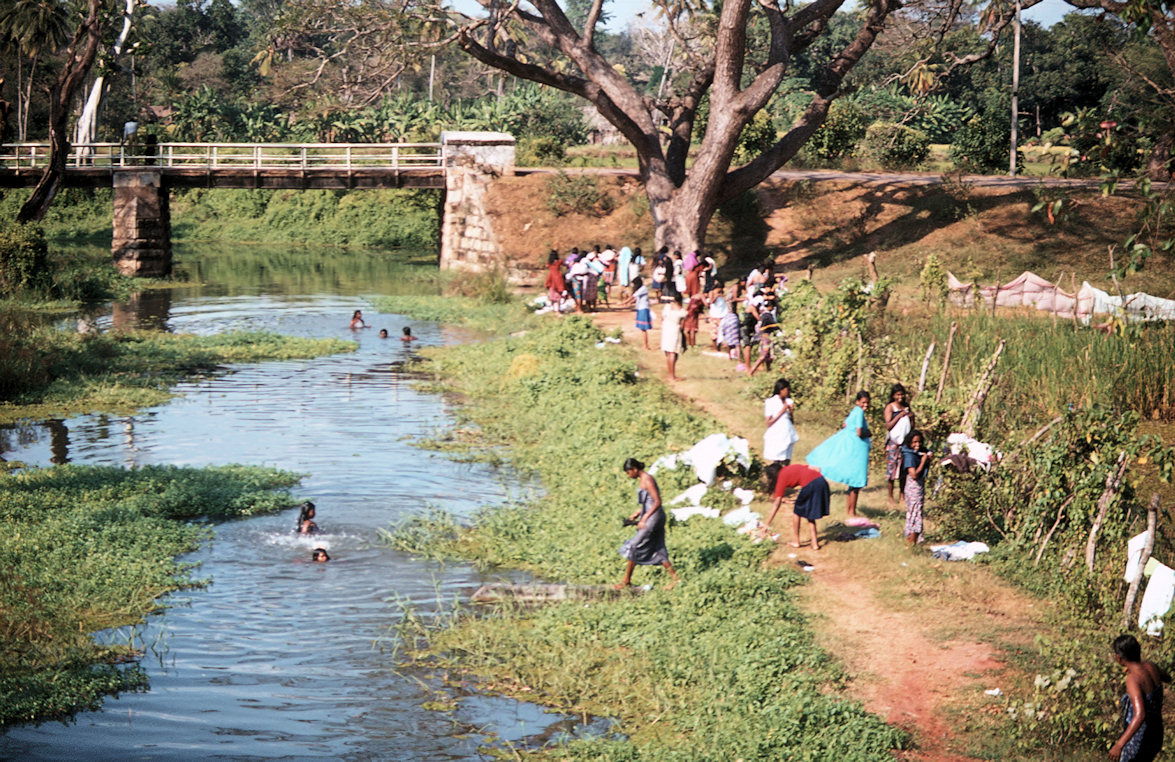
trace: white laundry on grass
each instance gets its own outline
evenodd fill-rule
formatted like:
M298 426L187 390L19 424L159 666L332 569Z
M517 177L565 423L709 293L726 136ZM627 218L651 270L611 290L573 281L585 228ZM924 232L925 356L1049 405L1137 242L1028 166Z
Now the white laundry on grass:
M721 432L706 437L685 452L663 456L655 461L648 470L650 474L655 474L661 469L672 470L682 463L692 466L699 480L708 485L713 483L718 466L724 462L737 464L745 471L750 468L751 460L748 440L740 437L729 437Z
M989 552L990 548L985 542L975 542L959 541L953 544L929 546L934 557L948 561L957 561L972 560L976 555Z

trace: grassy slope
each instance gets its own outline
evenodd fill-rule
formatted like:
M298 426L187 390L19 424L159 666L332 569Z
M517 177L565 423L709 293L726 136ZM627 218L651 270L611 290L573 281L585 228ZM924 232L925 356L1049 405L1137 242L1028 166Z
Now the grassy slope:
M497 617L464 620L454 629L432 634L432 654L491 679L498 688L574 712L598 712L616 716L628 740L577 741L557 754L582 758L703 759L886 759L905 736L837 695L841 672L815 645L788 591L803 579L793 570L762 568L768 545L755 545L717 522L693 520L669 529L670 552L685 581L670 593L655 591L635 599L557 606L533 612L507 610ZM472 532L442 543L445 550L491 563L530 569L547 578L594 583L615 582L623 568L615 550L630 533L618 520L630 508L634 489L619 468L629 455L651 462L659 453L684 447L718 428L712 420L689 409L659 384L637 379L629 349L594 346L602 334L581 318L543 323L522 336L433 354L439 372L470 403L467 412L480 426L486 442L510 442L508 457L516 466L539 477L549 493L532 505L509 507L480 515ZM446 536L450 527L427 520L396 535L419 549L422 536ZM671 473L658 476L666 498L688 482L686 476ZM659 581L660 571L640 570L636 582ZM718 492L707 501L730 508L731 496Z

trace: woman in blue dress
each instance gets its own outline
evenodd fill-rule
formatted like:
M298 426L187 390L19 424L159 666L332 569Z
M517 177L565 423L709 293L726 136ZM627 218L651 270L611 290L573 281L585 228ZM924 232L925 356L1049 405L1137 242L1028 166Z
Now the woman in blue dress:
M871 434L865 416L870 404L870 394L866 391L861 391L857 394L854 408L845 419L842 429L812 450L806 458L808 464L818 469L827 480L843 483L848 487L846 502L846 514L848 519L857 519L856 508L860 489L867 485L868 471L868 461Z
M673 579L664 589L670 589L678 582L678 577L670 562L664 538L665 518L658 487L653 477L644 470L644 464L630 457L622 465L627 476L638 481L638 509L628 519L637 524L637 534L621 546L619 554L628 561L622 582L616 585L615 589L623 589L629 586L635 565L662 565Z
M1126 675L1126 694L1122 698L1122 706L1124 731L1108 753L1111 759L1127 762L1150 762L1158 757L1163 745L1163 724L1162 720L1163 682L1170 682L1170 677L1167 673L1152 662L1141 660L1141 647L1133 635L1122 635L1115 639L1112 646L1114 659L1124 668Z

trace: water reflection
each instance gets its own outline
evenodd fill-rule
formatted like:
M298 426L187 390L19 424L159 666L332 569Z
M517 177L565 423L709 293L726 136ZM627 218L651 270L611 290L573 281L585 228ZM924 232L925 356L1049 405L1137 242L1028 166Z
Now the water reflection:
M131 294L126 301L114 303L109 322L113 330L166 330L172 303L171 289L152 289Z
M353 292L371 263L329 276L334 287L305 294L271 291L297 282L296 275L255 267L252 280L176 288L169 299L126 305L127 320L149 318L176 331L204 334L243 328L306 336L333 336L358 341L358 351L314 360L240 365L229 373L181 384L174 402L127 415L93 415L0 429L0 446L7 458L41 466L68 462L109 465L250 463L268 465L306 474L297 494L316 503L321 534L307 537L294 534L296 511L219 525L215 541L184 560L201 563L198 575L214 580L208 589L178 593L168 598L169 609L134 633L138 641L151 644L150 692L107 700L104 711L79 714L74 723L12 729L0 737L0 758L248 758L465 759L481 757L482 737L467 734L471 728L519 743L546 743L548 726L575 719L545 713L535 706L473 694L460 694L452 714L424 710L421 705L436 698L434 685L400 673L388 648L395 645L394 626L408 609L426 618L466 597L486 576L464 565L441 566L379 545L375 530L435 505L465 516L487 503L529 498L529 487L483 463L456 463L440 453L415 448L412 441L437 436L453 425L446 400L419 390L411 362L417 348L460 340L463 332L376 312ZM377 330L349 332L346 321L353 309L363 309ZM386 326L393 335L410 322L419 342L378 339L377 329ZM360 292L378 291L396 267L384 261L382 274ZM331 563L310 563L310 549L328 547Z

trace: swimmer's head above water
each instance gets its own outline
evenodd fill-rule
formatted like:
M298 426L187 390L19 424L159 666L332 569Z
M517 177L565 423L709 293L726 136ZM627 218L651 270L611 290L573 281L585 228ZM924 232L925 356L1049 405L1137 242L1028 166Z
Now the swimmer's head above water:
M326 562L330 560L330 558L326 550L320 547L321 548L315 548L312 552L312 560L315 562Z

